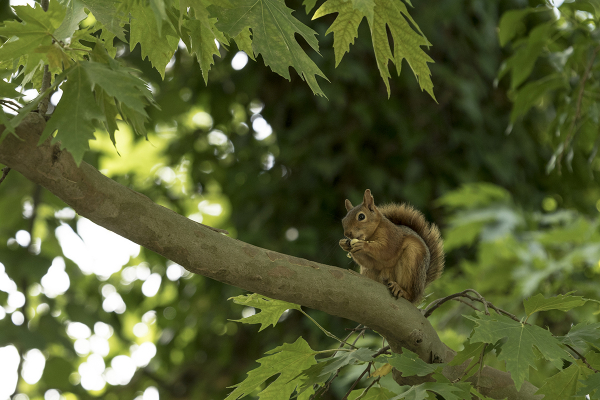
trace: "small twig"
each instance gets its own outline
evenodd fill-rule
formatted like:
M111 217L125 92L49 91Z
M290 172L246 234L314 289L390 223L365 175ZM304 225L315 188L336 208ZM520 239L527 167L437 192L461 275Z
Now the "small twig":
M12 169L9 167L5 167L3 168L2 169L2 173L3 173L1 178L0 179L0 185L3 182L10 171Z
M388 345L382 348L376 353L372 356L374 358L382 354L389 354L388 351L390 350L390 346Z
M597 373L600 373L600 371L594 368L590 365L585 357L579 353L576 349L571 346L567 344L564 345L569 348L571 350L585 363L587 367Z
M464 304L468 306L477 311L481 311L480 310L471 304L459 298L455 298L451 300L453 300Z
M378 383L381 378L381 377L376 378L378 379L373 380L373 381L359 396L354 399L357 400L358 400L364 397L372 386L376 383Z
M460 297L464 297L468 298L472 300L476 299L466 293L473 292L480 298L476 300L481 302L483 302L486 314L489 315L488 307L488 303L478 292L473 289L465 289L464 291L450 295L440 299L433 301L423 312L424 317L426 318L432 314L432 312L444 303L455 298Z
M365 374L369 372L371 367L371 362L368 363L367 367L355 381L348 391L342 399L342 400L346 400L349 398L348 397L355 387Z
M494 310L498 313L504 314L506 316L518 322L522 321L514 315L493 305L492 303L488 302L487 301L488 306ZM470 299L470 300L482 302L480 299L473 297L469 295L464 296Z
M476 362L476 363L472 365L464 371L462 375L454 380L452 383L456 383L458 382L470 372L473 368L474 367L478 365L478 362Z
M355 332L361 330L357 336L352 344L353 348L356 343L362 334L364 335L364 331L366 330L366 327L361 328L362 324L359 324L356 328L352 329L346 328L351 331L344 339L339 345L338 349L340 349L346 344L348 340ZM325 393L329 388L333 380L337 378L341 369L340 367L331 379L315 393L311 397L311 399L315 399ZM333 357L338 353L334 352L331 357ZM315 385L314 389L319 386Z
M300 308L299 311L312 321L320 329L325 333L325 335L333 339L334 339L343 344L349 345L351 347L356 349L356 347L352 344L350 344L345 341L343 341L336 336L325 329L304 311Z
M19 112L21 107L21 105L20 104L13 101L14 100L6 99L0 99L0 104L1 104L10 109L16 112Z

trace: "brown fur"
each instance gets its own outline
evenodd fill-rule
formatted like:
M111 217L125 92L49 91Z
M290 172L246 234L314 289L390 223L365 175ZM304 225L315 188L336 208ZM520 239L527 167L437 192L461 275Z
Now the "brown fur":
M340 246L351 253L353 259L360 265L362 274L369 278L387 285L394 297L403 297L414 303L419 302L426 286L441 275L444 265L443 244L439 230L436 225L428 223L421 212L406 204L389 204L376 208L370 190L366 189L362 204L355 207L347 199L345 205L348 213L343 220L344 234L348 239L340 239ZM360 239L354 245L350 245L350 239Z

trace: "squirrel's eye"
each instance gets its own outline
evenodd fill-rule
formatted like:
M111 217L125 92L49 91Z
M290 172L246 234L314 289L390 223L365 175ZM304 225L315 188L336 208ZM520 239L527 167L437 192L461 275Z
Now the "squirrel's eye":
M358 220L361 221L365 219L366 218L365 214L361 213L358 216Z

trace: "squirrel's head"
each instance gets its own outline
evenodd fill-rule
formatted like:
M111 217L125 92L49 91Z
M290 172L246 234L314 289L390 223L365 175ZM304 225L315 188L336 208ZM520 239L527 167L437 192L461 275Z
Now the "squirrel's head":
M345 236L350 239L367 240L374 233L382 218L381 213L375 205L373 196L368 188L364 194L363 201L361 204L354 207L348 199L345 200L345 207L348 212L342 221Z

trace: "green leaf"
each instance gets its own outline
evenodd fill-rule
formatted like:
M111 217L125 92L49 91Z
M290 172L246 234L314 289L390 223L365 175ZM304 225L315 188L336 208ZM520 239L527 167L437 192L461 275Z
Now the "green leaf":
M562 88L567 88L568 84L563 76L559 74L551 74L541 79L528 83L518 90L515 97L510 119L514 123L517 119L519 117L526 114L532 107L540 103L540 102L547 93Z
M471 385L467 383L457 383L457 384L433 382L428 382L410 387L410 389L403 393L392 398L392 400L399 400L403 399L408 400L422 400L430 398L427 392L433 392L442 396L446 400L452 400L471 399L470 392ZM407 388L407 386L403 386L402 388Z
M275 300L258 294L252 294L250 295L242 295L230 298L234 303L247 306L261 309L261 312L252 316L238 320L232 320L235 322L240 322L248 324L253 324L260 323L261 325L259 332L261 331L270 325L275 326L281 316L286 310L291 309L301 310L301 306L294 304L279 300Z
M376 352L367 348L358 348L360 349L349 351L341 351L334 357L318 360L318 363L303 371L293 379L301 378L302 383L298 389L298 393L301 393L315 385L321 385L328 380L330 375L334 372L348 365L353 365L361 363L368 362L373 360L373 356Z
M400 371L405 376L425 376L433 372L441 366L446 364L428 364L419 358L418 355L407 349L403 349L403 354L394 354L387 358L387 362Z
M589 344L600 350L600 322L594 323L583 322L572 327L568 333L565 336L557 337L563 344L581 348Z
M512 39L518 32L521 27L524 28L524 26L521 22L523 18L535 9L529 8L525 9L517 10L510 10L503 13L499 23L499 36L500 46L504 47L506 43Z
M246 396L251 393L267 380L275 375L279 375L279 377L258 394L260 399L278 399L289 398L300 382L300 377L295 378L301 371L305 370L316 363L314 356L316 353L310 347L305 340L300 337L292 344L285 344L267 352L270 356L264 357L256 361L261 365L257 368L249 372L247 378L242 382L233 386L235 390L227 396L226 400L234 400Z
M569 355L560 345L558 340L548 331L537 326L527 325L490 311L491 315L486 315L477 311L476 317L464 316L476 323L471 339L472 343L478 342L493 343L507 336L507 340L502 347L502 352L498 355L498 359L506 362L507 369L510 373L518 390L529 375L529 366L536 368L536 362L537 358L533 350L534 345L543 357L550 361L556 368L561 369L563 364L562 359L568 359Z
M464 349L458 353L452 360L448 365L454 366L459 365L470 359L470 361L464 371L471 371L460 378L461 381L465 381L471 376L477 372L478 368L473 368L479 361L481 353L486 345L486 343L474 343L466 342L464 345ZM485 354L492 350L492 346L488 345L485 349Z
M252 43L251 34L249 28L245 28L237 35L232 39L237 43L238 49L244 51L252 60L256 61L252 47Z
M163 80L166 66L171 59L177 47L179 40L179 36L173 29L170 24L163 22L162 36L157 32L154 13L150 7L145 6L136 3L130 11L131 15L131 19L130 50L132 51L139 42L143 60L147 57L155 69L160 73Z
M45 97L59 85L65 79L67 75L71 70L71 68L58 76L47 90L41 93L33 100L21 108L16 116L13 117L5 124L7 128L0 136L0 143L4 139L9 132L10 132L16 135L15 129L23 120L29 113L36 109L40 101Z
M126 14L119 10L119 5L122 3L118 0L79 0L89 9L92 14L107 30L111 32L117 37L124 42L126 42L123 26L127 21Z
M345 53L349 52L350 45L353 44L358 35L358 28L364 16L360 11L354 8L350 2L342 0L328 0L316 11L312 20L331 13L338 13L337 17L327 31L326 35L333 32L334 36L334 49L336 64L337 68Z
M481 352L485 343L471 343L468 341L464 343L464 349L456 354L456 355L448 365L453 366L459 365L468 360L480 355Z
M145 109L146 101L151 102L153 98L151 93L143 80L131 74L133 70L123 67L115 70L110 68L108 65L95 62L89 61L80 63L81 67L85 70L89 79L93 86L98 85L110 96L115 98L143 116L148 117Z
M167 20L167 16L165 8L164 0L150 0L149 2L155 18L157 26L158 34L160 36L162 36L162 30L163 20Z
M19 97L19 93L16 90L17 85L13 83L7 82L1 79L0 80L0 97L16 98Z
M588 395L589 393L591 399L600 399L600 373L595 373L588 376L587 379L583 380L580 382L582 386L580 390L577 393L577 395Z
M15 21L7 21L0 29L0 36L4 36L10 38L0 48L0 62L18 59L23 56L34 52L37 47L50 45L52 41L51 35L54 30L48 16L46 16L39 6L35 9L28 6L21 6L19 7L14 7L17 11L20 18L23 19L23 23Z
M471 183L464 184L458 189L448 192L436 201L436 205L446 207L451 210L464 208L471 209L493 204L499 202L505 203L511 199L510 193L505 189L496 185L488 183Z
M394 398L395 393L383 387L372 386L369 390L363 397L360 397L360 400L386 400ZM360 395L364 393L365 389L353 390L348 397L349 400L353 400L357 399Z
M196 16L200 19L189 20L185 21L183 25L189 32L191 46L190 53L195 54L200 65L205 83L208 84L208 73L214 61L214 55L221 57L215 40L219 40L222 43L227 44L227 41L223 34L215 28L216 19L209 19L206 10L202 13L196 10Z
M547 379L544 384L535 394L544 394L544 400L561 400L568 399L575 395L578 388L582 386L579 382L579 380L591 374L591 370L584 366L581 361L578 361L567 368ZM577 397L582 400L586 397Z
M88 141L94 139L94 128L93 120L102 121L104 117L97 105L92 90L92 85L83 67L79 63L70 72L67 77L67 81L62 85L63 95L40 138L41 143L54 132L58 131L52 143L60 141L61 149L66 149L72 154L75 161L79 165L85 152L89 149Z
M523 303L527 317L531 316L534 312L553 310L568 311L574 308L584 305L588 300L583 298L582 296L560 295L546 299L542 294L537 294L537 295L525 300Z
M511 88L515 89L521 85L530 75L537 59L541 54L548 41L551 41L552 26L553 22L539 25L534 28L524 42L506 62L506 68L502 70L499 75L499 79L510 70L512 75L511 84Z
M79 0L70 0L66 8L66 14L62 24L58 27L54 33L54 37L58 40L64 41L66 39L71 37L75 31L79 29L79 23L88 16L87 15L84 10L84 4Z
M434 61L421 49L421 46L431 46L430 42L421 34L412 29L409 22L418 29L417 25L409 14L405 4L400 0L375 0L375 4L373 22L369 21L378 68L387 88L389 98L390 94L388 60L395 64L399 76L401 71L402 62L405 58L416 77L421 89L427 91L434 100L433 85L430 77L431 73L427 64ZM393 57L390 48L386 24L391 33L394 47Z
M105 127L114 146L116 147L115 133L118 129L117 120L118 110L114 102L114 98L106 94L107 93L98 86L94 91L95 96L97 104L104 116L103 122Z
M292 16L292 10L286 6L284 0L234 0L232 9L212 6L208 10L218 17L217 28L231 37L235 37L246 28L251 28L253 36L252 47L255 55L261 54L266 65L271 67L273 71L290 80L289 67L293 67L306 82L315 94L325 96L317 82L316 76L326 77L304 51L294 37L295 34L300 34L307 43L318 53L318 42L315 36L316 32L306 26Z
M313 9L316 4L316 0L303 0L303 1L302 5L306 7L305 8L307 14Z
M352 0L352 5L355 10L359 11L362 15L366 16L368 21L373 21L374 15L374 10L375 4L374 0Z

